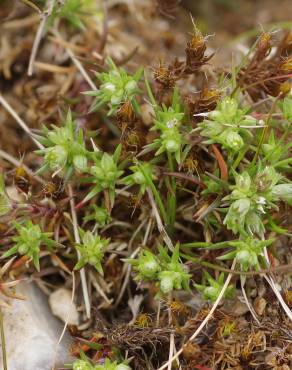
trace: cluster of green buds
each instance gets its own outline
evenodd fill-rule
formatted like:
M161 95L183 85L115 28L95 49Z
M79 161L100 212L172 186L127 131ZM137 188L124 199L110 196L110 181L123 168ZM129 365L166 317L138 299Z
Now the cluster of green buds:
M195 288L201 293L205 300L210 301L213 303L215 302L219 295L222 290L224 283L224 273L222 272L217 279L214 279L208 272L204 270L203 273L203 277L202 284L194 284ZM230 286L228 286L224 294L225 299L226 298L231 298L234 292L234 288L231 284Z
M89 360L84 357L86 356L81 356L84 358L76 360L73 364L72 367L73 370L131 370L131 368L125 363L119 363L116 361L112 361L108 358L106 358L103 364L93 365Z
M36 153L44 156L44 164L38 172L43 172L48 169L54 171L54 175L58 174L68 179L75 170L82 172L86 171L87 167L87 155L88 153L85 147L83 133L82 129L77 128L76 122L73 119L70 109L67 114L63 127L59 127L52 125L53 129L51 130L45 127L43 128L44 136L34 135L37 140L45 146L45 149L36 150Z
M152 150L157 150L155 155L159 155L164 152L174 154L177 162L180 163L181 157L182 146L184 143L183 136L180 131L180 127L185 114L182 109L179 99L178 90L176 87L173 94L172 103L170 107L163 106L155 109L155 113L154 126L150 129L160 131L160 137L154 140L153 143L147 145L146 147Z
M187 271L186 266L180 262L179 251L179 245L176 246L171 257L169 256L166 249L162 247L159 248L159 254L157 257L151 252L147 250L142 251L137 259L129 259L125 261L130 263L138 273L135 280L156 281L157 285L162 293L166 294L176 289L177 290L181 289L188 290L189 286L190 275Z
M129 75L124 69L118 68L109 57L107 61L110 69L108 72L98 73L97 76L101 83L99 90L95 91L88 91L84 94L95 97L94 103L93 103L91 111L96 111L106 103L110 109L107 115L111 115L117 111L121 103L128 101L130 101L135 109L137 106L137 102L135 98L140 91L138 87L138 83L140 79L143 72L142 68L137 71L133 76Z
M116 183L119 178L123 173L123 171L119 169L117 164L120 156L121 150L121 144L116 149L113 155L111 155L105 152L101 156L100 152L96 152L96 157L94 157L94 164L90 167L89 172L90 176L89 181L94 184L93 188L91 190L84 199L82 203L84 203L88 201L100 192L104 190L108 190L110 199L112 203L114 202L115 192L115 187Z
M249 130L250 127L257 125L257 120L251 116L246 114L248 109L240 109L237 100L226 96L222 101L219 102L215 110L208 114L208 118L198 125L201 130L201 135L209 138L204 143L208 144L217 143L221 144L225 149L233 153L239 150L243 147L245 142L253 137L252 133Z
M92 212L84 217L83 219L85 223L88 222L92 221L96 223L98 227L102 227L104 226L111 221L111 218L109 213L107 209L103 207L99 207L95 204L91 206Z
M13 223L16 230L17 230L18 234L11 239L15 244L8 251L4 253L2 257L6 258L17 253L21 255L25 255L30 258L33 262L35 266L38 271L40 270L39 260L40 256L40 249L41 245L44 245L50 249L55 245L55 241L51 239L52 233L46 232L42 232L40 226L32 223L32 221L28 221L22 225L16 222Z
M151 181L155 179L154 171L154 167L151 163L147 162L138 162L137 160L137 164L130 167L130 170L134 173L130 175L129 175L124 178L123 177L123 182L127 185L139 185L140 187L140 194L144 194L146 190L149 185L149 179Z
M2 216L6 214L11 210L11 206L10 201L6 193L5 184L4 179L2 174L0 172L0 216Z
M79 269L83 267L87 264L94 266L98 272L102 275L103 273L102 265L101 263L103 259L105 251L109 243L109 239L103 239L98 235L94 235L89 231L84 232L81 228L80 232L82 243L76 243L75 247L79 251L80 255L79 261L77 263L74 268Z
M278 184L278 183L283 177L277 173L273 167L266 167L263 169L259 169L257 174L252 178L248 172L246 171L241 174L235 174L235 185L230 188L234 190L222 200L228 201L229 205L228 211L224 221L228 229L232 230L234 234L247 232L251 234L256 234L262 238L265 232L262 216L266 213L267 209L276 208L275 202L281 200L290 203L292 200L292 183Z
M252 268L256 270L260 270L260 262L265 260L263 254L264 248L270 245L274 242L274 239L264 240L258 240L251 237L247 237L246 239L242 240L234 241L230 242L229 245L235 249L229 252L228 252L222 256L218 257L219 260L227 260L236 258L236 261L239 263L241 270L246 271Z
M281 141L277 140L275 137L274 131L272 130L268 139L267 142L263 143L261 149L264 158L267 163L276 164L278 164L280 160L283 163L281 167L287 169L288 171L291 167L290 165L291 159L286 157L289 155L289 148L291 148L292 144L291 142L286 144Z

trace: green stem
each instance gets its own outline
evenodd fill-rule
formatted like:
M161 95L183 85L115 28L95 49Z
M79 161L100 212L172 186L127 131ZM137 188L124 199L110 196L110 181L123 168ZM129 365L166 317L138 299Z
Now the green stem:
M244 146L246 147L243 147L241 151L239 153L233 164L232 168L235 170L238 166L244 157L249 148L249 146Z
M150 188L151 188L152 192L160 210L161 214L165 224L168 224L168 216L159 193L156 188L150 176L149 177L146 171L145 172L142 166L139 166L139 167L145 178L146 178Z
M232 245L232 241L225 241L223 242L215 243L215 244L207 242L197 242L181 244L180 247L183 248L197 248L212 249L212 250L224 248L228 247Z
M174 177L171 177L170 180L171 188L171 192L169 192L168 197L168 202L169 218L169 222L171 227L173 226L175 221L176 215L176 204L177 206L176 197L176 181ZM169 168L171 172L174 172L175 168L174 167L174 163L172 155L169 153L167 153L168 157L168 162Z
M267 119L266 124L263 129L259 144L258 145L257 150L254 156L251 165L254 166L258 158L263 144L268 135L270 128L270 122L272 118L272 114L274 111L276 107L276 105L282 94L280 93L275 99L273 103Z
M154 109L155 109L155 108L157 104L154 96L151 89L146 73L145 69L144 71L144 76L146 89L149 97Z

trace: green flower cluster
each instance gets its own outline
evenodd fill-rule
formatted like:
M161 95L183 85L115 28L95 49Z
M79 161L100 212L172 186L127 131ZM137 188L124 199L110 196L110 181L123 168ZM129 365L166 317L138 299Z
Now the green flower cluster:
M104 364L94 365L92 365L89 361L89 360L84 359L80 359L76 360L73 364L73 370L131 370L131 369L127 364L123 363L119 363L116 361L111 361L110 359L106 358Z
M154 140L153 143L147 145L146 147L152 150L157 150L155 154L156 156L164 152L173 153L175 157L177 162L180 163L181 157L182 146L184 142L182 134L180 130L181 124L185 114L182 109L179 99L178 93L178 89L175 89L173 95L172 104L170 107L166 107L164 104L160 107L155 109L155 113L154 126L150 129L160 131L160 137Z
M25 255L30 258L31 258L35 266L38 271L40 270L39 260L40 254L40 249L41 245L44 245L51 249L55 245L55 241L51 239L52 233L42 232L40 226L32 223L32 221L28 221L22 225L14 221L14 226L19 234L13 237L12 236L12 241L16 244L1 256L5 258L17 253L21 255Z
M210 301L213 303L215 302L219 295L222 290L224 283L224 273L220 273L219 277L215 280L207 271L203 271L203 275L202 284L194 284L195 288L200 292L201 292L205 300ZM225 299L226 298L231 298L234 292L234 288L231 284L226 290L224 294Z
M98 73L97 76L101 83L98 91L88 91L84 94L95 97L95 99L91 109L91 111L96 111L106 103L110 109L107 115L111 115L116 112L122 102L130 101L134 107L137 105L135 97L139 92L138 83L140 79L143 72L142 68L137 71L133 76L129 75L124 69L118 68L110 58L108 58L108 64L110 68L109 72Z
M228 202L229 206L224 222L229 230L232 230L234 234L247 232L253 234L263 237L265 229L262 219L262 215L265 214L268 209L277 208L274 202L281 200L291 202L292 200L292 183L278 184L278 183L283 177L277 173L273 167L266 167L262 169L258 169L258 173L252 178L250 174L246 171L241 174L235 174L235 186L231 186L232 192L222 200Z
M100 158L100 152L95 153L98 155L94 158L94 164L90 167L89 171L90 175L89 181L94 184L93 188L87 195L83 201L83 203L88 201L100 192L104 190L108 190L111 201L113 203L115 195L115 187L116 183L119 178L124 172L118 168L117 162L118 162L121 150L121 144L116 149L113 155L107 153L103 153Z
M127 185L139 185L141 194L144 194L146 190L149 185L149 179L154 181L155 177L154 172L154 167L151 163L147 162L138 162L137 160L137 164L130 167L130 170L134 173L123 178L123 182Z
M83 218L84 222L87 222L92 221L96 222L97 226L102 227L106 225L107 223L111 221L111 218L109 213L107 209L103 207L99 207L94 204L91 208L92 208L92 213L91 213L87 215Z
M177 289L177 290L182 289L188 290L189 286L190 274L188 274L185 266L180 262L179 251L179 245L176 246L171 257L169 256L165 248L159 247L159 255L156 257L152 252L145 250L139 255L138 259L127 259L126 261L130 263L138 273L135 280L142 280L155 281L160 289L161 292L165 294Z
M76 243L75 247L80 252L80 258L74 268L79 269L83 267L87 264L94 266L99 273L103 275L103 271L101 263L104 256L104 253L109 243L109 239L102 239L99 235L94 235L89 231L84 232L81 228L80 232L82 239L82 243Z
M82 129L78 129L76 123L72 118L71 110L69 110L63 127L58 127L52 124L53 130L43 127L44 136L34 135L36 139L44 145L46 149L37 150L36 153L44 156L44 164L38 172L43 172L48 169L55 171L54 175L58 174L68 179L72 174L74 169L83 173L87 168L87 157L88 153L85 147L83 133Z
M239 150L243 147L245 142L253 137L252 133L248 130L249 126L254 126L257 124L257 120L251 116L246 114L247 109L240 109L237 100L226 96L222 101L218 103L217 109L209 113L208 118L199 124L201 131L201 135L209 138L204 143L208 144L217 143L221 144L225 149L231 152L235 152Z
M260 270L260 258L263 262L264 258L263 252L264 248L270 245L274 242L274 239L264 240L261 241L248 236L247 238L243 240L233 241L229 244L236 250L231 251L227 253L222 256L218 257L218 259L223 260L227 260L231 259L236 258L236 260L240 265L242 270L245 271L252 267L256 270Z

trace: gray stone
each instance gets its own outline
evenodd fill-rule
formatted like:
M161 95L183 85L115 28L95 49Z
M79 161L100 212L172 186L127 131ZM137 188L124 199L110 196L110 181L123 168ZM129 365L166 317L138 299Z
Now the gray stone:
M62 323L53 316L48 306L47 297L32 283L22 283L17 288L17 294L25 297L26 301L14 299L10 301L10 308L2 308L4 320L4 329L6 341L6 351L9 370L51 370L55 362L56 368L61 367L66 363L72 363L69 352L71 339L66 333L57 349L57 344L63 329ZM2 369L2 352L0 355L0 369Z

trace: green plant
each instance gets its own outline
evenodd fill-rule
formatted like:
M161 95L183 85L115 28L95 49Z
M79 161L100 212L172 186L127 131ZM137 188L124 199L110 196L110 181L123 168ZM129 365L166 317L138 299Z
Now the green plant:
M140 186L140 194L144 194L148 186L150 188L150 184L148 179L155 180L154 167L151 163L145 162L146 163L137 162L137 164L128 168L134 173L123 178L123 182L127 185L134 185L136 184Z
M109 243L109 239L103 239L98 235L94 235L89 231L84 231L80 228L81 239L82 237L82 243L77 243L75 246L77 250L78 250L80 254L80 258L74 268L79 269L83 267L87 264L94 266L99 273L103 274L102 264L101 263L104 256L104 253Z
M143 250L139 255L140 256L136 259L127 259L127 263L128 262L133 266L135 271L139 273L135 277L136 280L155 280L157 277L157 273L161 271L161 267L159 259L152 252L147 250Z
M199 124L201 131L201 135L209 139L203 142L207 144L217 143L221 144L225 149L231 153L235 153L243 147L245 142L249 142L252 138L252 134L248 128L258 125L257 120L251 116L246 114L249 108L239 108L239 104L235 98L225 97L218 104L216 109L208 114L208 118Z
M246 170L241 174L235 174L235 186L230 186L232 193L225 197L223 200L228 202L229 206L227 214L224 220L224 224L236 234L241 233L245 231L251 234L255 234L263 238L265 228L263 222L263 217L269 209L276 209L277 207L275 203L281 199L290 203L292 195L292 184L288 183L284 184L278 184L278 182L283 180L282 176L272 167L263 167L259 166L256 173L252 178Z
M40 256L40 249L41 245L45 245L49 250L55 245L55 241L51 239L52 233L42 232L40 226L34 224L30 221L27 221L23 224L21 224L16 222L12 223L17 231L17 235L11 238L14 244L8 251L4 253L2 257L5 258L17 253L21 255L25 255L32 260L36 268L39 272L40 268L39 260Z
M138 274L136 277L137 280L142 280L155 281L161 292L165 294L177 289L189 289L189 280L191 275L187 271L186 266L182 263L180 261L179 245L176 246L171 256L169 256L166 249L160 246L159 249L159 255L155 256L152 252L145 250L140 254L138 259L127 259L127 262L131 263Z
M78 128L75 121L73 120L71 111L69 109L64 123L62 127L58 127L52 124L53 129L51 130L45 127L43 129L44 136L35 135L36 139L42 143L45 147L45 149L36 150L36 153L44 157L44 164L38 172L41 173L48 169L54 171L53 177L57 174L65 179L69 179L75 169L79 172L84 172L87 168L87 155L88 153L85 147L83 133L82 129Z
M155 130L160 132L160 137L156 139L150 144L147 145L146 149L156 150L156 156L164 152L166 152L170 154L174 154L176 160L179 164L181 160L181 154L183 145L185 142L183 135L181 131L182 121L185 115L184 111L179 99L178 89L175 87L173 94L172 101L172 105L169 107L163 104L160 108L155 101L153 102L155 115L154 120L154 124L151 130ZM153 94L150 91L149 94Z
M116 361L112 361L108 358L105 359L104 364L93 365L83 354L82 359L77 360L73 363L72 368L74 370L131 370L131 368L125 363L119 363Z
M202 284L194 284L195 288L200 292L201 292L204 298L205 299L214 303L218 297L223 287L224 283L224 273L220 273L219 277L215 280L207 271L203 271L203 275ZM231 298L234 292L234 288L231 284L226 290L224 294L225 299L226 298Z
M102 105L107 104L109 108L108 116L116 113L121 103L128 101L130 101L134 108L138 109L137 101L136 100L136 96L140 91L138 87L138 83L140 79L143 72L142 68L137 71L133 76L129 75L124 69L118 68L110 58L108 58L107 62L110 68L108 72L97 73L97 77L101 84L98 91L87 91L86 94L87 95L95 97L91 110L96 112Z
M120 364L116 361L114 361L114 362L107 358L106 357L104 364L102 365L96 365L94 369L95 370L131 370L131 369L128 365L124 363L120 363Z
M113 204L115 196L115 186L117 181L123 173L123 171L119 169L117 164L120 156L121 148L121 144L116 149L113 155L104 152L101 156L99 152L97 152L94 158L94 164L90 167L89 172L90 176L88 180L94 184L91 190L84 199L82 203L84 203L88 201L100 192L104 190L108 190L111 203Z
M264 262L264 257L263 252L265 248L273 243L275 239L263 240L261 241L248 236L245 240L234 241L229 245L235 248L235 250L227 253L222 256L218 257L219 260L225 260L232 259L236 258L236 260L239 264L242 270L246 271L252 268L252 269L259 270L261 266L260 261ZM265 264L262 266L265 267Z
M83 219L85 223L91 221L97 222L96 223L98 227L102 227L112 220L109 213L107 209L103 207L99 207L94 204L93 204L91 208L92 212L91 212L83 218Z

